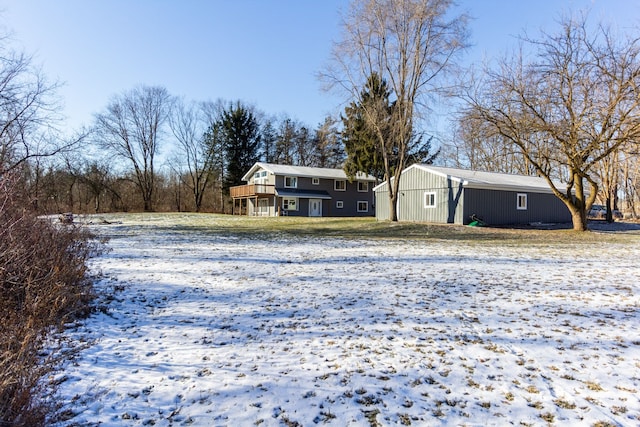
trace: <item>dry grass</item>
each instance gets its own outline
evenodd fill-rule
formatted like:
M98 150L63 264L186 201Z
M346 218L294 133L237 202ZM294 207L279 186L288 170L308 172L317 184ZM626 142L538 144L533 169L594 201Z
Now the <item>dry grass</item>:
M425 223L378 221L372 217L356 218L269 217L254 217L199 213L141 213L139 214L106 214L99 217L87 216L86 221L99 222L105 220L139 224L142 229L147 225L155 229L162 228L166 222L167 232L197 231L202 234L219 234L258 236L262 238L279 238L283 236L310 236L347 238L443 240L482 245L493 242L498 242L502 245L547 245L552 242L556 245L562 245L616 243L624 243L638 240L640 229L626 233L623 227L620 232L576 232L567 228L548 229L529 227L473 227L449 224L429 224Z
M87 314L92 295L92 287L86 279L86 260L97 252L98 246L84 230L73 227L60 227L39 218L31 211L15 189L15 182L5 177L0 180L0 220L3 225L0 235L0 351L0 425L23 426L42 426L52 409L52 404L46 398L55 384L45 384L41 379L55 368L58 357L51 352L43 352L44 347L51 348L50 333L74 318Z

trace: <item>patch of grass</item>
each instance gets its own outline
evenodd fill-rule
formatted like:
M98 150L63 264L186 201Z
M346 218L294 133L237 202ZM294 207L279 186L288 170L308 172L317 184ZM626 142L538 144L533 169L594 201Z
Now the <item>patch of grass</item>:
M539 390L536 386L532 385L531 385L526 388L526 390L527 392L533 394L538 394L540 392Z
M373 217L359 218L343 218L275 217L254 217L199 213L132 213L100 215L111 221L115 221L139 223L141 227L166 228L167 235L189 231L194 231L204 235L208 234L227 235L251 235L266 238L277 238L283 235L330 237L386 239L407 239L446 240L483 243L494 242L504 245L544 245L552 241L558 244L572 244L580 243L589 244L607 242L624 242L635 237L621 233L585 233L568 230L544 230L517 228L471 227L466 226L404 222L378 221Z
M491 343L487 345L484 348L488 350L496 353L503 354L505 353L505 350L501 348L496 344L495 343Z
M411 425L411 417L407 414L398 414L398 416L401 425Z
M601 385L593 381L586 381L584 382L588 389L592 391L604 391L604 390L601 386Z
M474 381L473 379L469 378L467 382L467 384L469 387L478 388L480 387L480 384Z
M627 413L628 409L624 406L612 406L611 411L616 416Z
M538 401L534 401L536 402L530 402L529 401L528 406L539 410L543 409L544 406L543 406L542 402Z
M617 385L614 387L619 390L624 391L631 393L638 393L637 389L633 388L628 388L623 386Z
M554 400L554 403L559 407L563 409L571 409L571 410L576 408L576 404L574 403L561 398L559 398Z
M372 409L374 410L364 410L362 411L365 417L369 423L370 427L381 427L382 425L377 419L377 415L381 412L377 409Z
M317 424L321 422L323 423L327 423L332 420L336 419L336 415L327 410L328 411L321 411L319 415L312 420Z
M556 416L551 413L547 412L546 413L540 414L540 418L547 422L547 423L552 424L554 421L555 417Z
M364 395L356 399L356 403L366 406L370 406L378 404L382 402L381 399L373 395Z
M302 424L296 421L292 420L290 420L286 415L281 418L281 421L285 426L290 427L302 427Z

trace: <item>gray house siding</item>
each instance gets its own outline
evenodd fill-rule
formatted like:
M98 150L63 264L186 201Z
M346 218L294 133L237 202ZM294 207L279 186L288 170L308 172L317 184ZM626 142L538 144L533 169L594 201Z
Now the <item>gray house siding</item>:
M450 223L461 222L462 209L461 204L461 187L459 183L449 178L433 174L429 174L417 169L411 169L402 175L398 199L398 219L440 223ZM425 206L425 193L432 194L433 206Z
M322 199L322 216L341 217L349 217L370 216L374 216L374 196L372 190L372 183L367 183L368 191L364 192L358 191L358 181L350 182L346 179L346 186L345 191L335 190L335 180L320 178L318 184L313 184L313 178L307 177L297 177L297 190L323 191L329 194L330 200ZM298 200L298 211L290 211L287 215L294 216L309 216L309 203L310 197L300 197ZM276 188L284 188L284 176L278 176L276 179ZM366 210L362 211L358 211L358 202L366 202ZM341 207L338 206L341 201Z
M276 195L251 198L247 199L247 214L255 216L274 216L278 213L289 216L310 216L310 203L319 201L321 205L321 217L370 217L375 215L375 198L372 190L374 186L373 177L369 180L361 181L366 187L366 191L358 191L359 181L350 182L345 178L337 181L345 181L345 190L336 190L335 184L336 179L326 177L300 176L294 173L288 174L278 174L269 172L260 182L275 187ZM296 209L284 209L284 199L296 199ZM296 187L285 187L285 181L288 176L296 179ZM248 183L256 184L253 175L249 178ZM265 169L259 168L255 172L261 172Z
M523 192L490 190L466 188L465 193L464 225L469 223L471 215L475 214L489 224L526 224L534 222L562 223L571 221L571 216L569 211L562 201L552 194L521 191ZM527 202L527 209L517 209L517 200L518 194L526 194Z
M463 224L462 186L459 182L442 176L427 173L418 169L408 169L402 176L400 184L397 209L398 219L401 220L440 223L454 223ZM376 219L381 220L389 220L389 196L386 184L376 189ZM435 193L435 207L425 207L425 193Z
M490 225L503 225L526 224L536 222L563 223L571 221L571 216L564 203L551 193L544 181L530 177L469 171L447 168L427 167L415 165L404 170L401 177L397 207L398 219L402 221L415 221L437 223L468 224L472 221L471 216L476 215ZM387 183L383 183L375 189L376 206L376 219L381 220L389 220L389 204ZM519 197L521 205L517 206ZM521 204L526 201L526 207Z
M375 207L375 216L377 220L381 221L389 219L389 213L390 209L389 206L389 202L388 191L385 189L378 189L375 193L375 200L376 198Z

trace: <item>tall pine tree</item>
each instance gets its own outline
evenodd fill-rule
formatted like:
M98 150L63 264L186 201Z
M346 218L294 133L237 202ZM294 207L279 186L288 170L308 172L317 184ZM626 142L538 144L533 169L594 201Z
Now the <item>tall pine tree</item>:
M343 167L349 179L353 179L358 171L370 174L380 180L384 179L385 169L382 154L378 146L376 134L367 126L362 104L353 101L345 110L345 114L342 118L343 124L342 138L347 157ZM390 93L384 80L377 74L373 74L369 78L367 83L361 94L362 103L375 103L384 106L378 109L382 115L387 115L386 122L390 119L393 105L389 100ZM384 118L381 123L385 122Z
M260 127L257 119L252 109L238 102L222 112L220 126L221 134L224 145L226 156L226 172L224 178L224 188L227 192L229 187L242 184L241 178L260 157L260 144L261 140Z
M360 96L361 103L352 102L345 110L345 114L342 118L343 122L343 131L342 136L347 158L344 165L344 169L347 175L352 180L358 171L370 174L382 181L386 179L383 150L387 150L386 156L389 162L389 173L394 176L399 162L398 148L393 144L389 144L384 147L380 146L380 136L375 134L380 131L383 140L390 140L392 136L393 115L397 103L390 101L391 92L386 82L375 72L369 78ZM415 163L432 163L439 153L431 154L431 148L432 136L423 141L423 135L412 131L408 138L405 167ZM371 123L365 119L365 107L370 115L375 113L376 117L377 130L372 130Z

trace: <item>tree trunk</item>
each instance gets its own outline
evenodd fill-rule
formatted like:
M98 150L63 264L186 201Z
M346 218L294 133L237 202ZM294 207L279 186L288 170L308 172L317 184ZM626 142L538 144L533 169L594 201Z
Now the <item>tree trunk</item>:
M608 195L605 201L606 213L606 222L611 223L613 222L612 200Z
M585 214L579 210L575 210L577 211L572 212L572 216L573 230L576 231L588 231L587 224L586 214Z
M397 209L397 201L398 199L397 194L392 191L390 191L389 196L389 220L395 222L399 221L398 220Z

